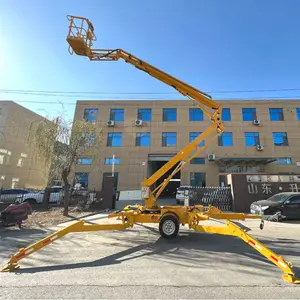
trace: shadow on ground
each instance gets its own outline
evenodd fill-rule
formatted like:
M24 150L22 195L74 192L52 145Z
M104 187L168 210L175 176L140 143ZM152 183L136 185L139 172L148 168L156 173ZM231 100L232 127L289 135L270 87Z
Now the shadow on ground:
M272 263L248 245L238 238L234 237L208 234L201 234L189 231L183 232L175 239L171 240L166 240L160 237L157 228L143 225L138 225L144 230L142 233L137 230L127 230L125 235L123 231L105 232L101 232L101 236L108 237L114 241L106 242L93 243L94 250L99 246L113 247L118 250L116 253L93 261L54 265L55 261L51 255L51 250L47 248L43 256L49 258L42 261L52 265L37 267L29 267L15 271L16 274L29 273L34 273L61 270L85 268L92 268L120 264L127 261L142 258L149 258L179 266L194 268L201 268L205 267L210 268L214 262L219 263L226 264L229 270L238 265L243 267L243 272L250 274L257 274L257 270L271 272L276 268ZM300 257L300 240L286 239L278 239L274 240L260 239L260 241L273 251L279 255L293 257ZM78 247L82 247L84 243L90 243L88 235L81 238ZM71 247L78 243L68 240ZM295 272L299 274L300 268L294 268Z

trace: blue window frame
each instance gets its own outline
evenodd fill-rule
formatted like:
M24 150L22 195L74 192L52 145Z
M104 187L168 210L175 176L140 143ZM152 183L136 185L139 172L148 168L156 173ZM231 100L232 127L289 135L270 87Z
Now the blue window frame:
M192 121L203 121L203 111L199 108L190 108L189 111L189 120Z
M233 146L233 141L232 132L224 132L218 136L218 146Z
M98 109L90 108L92 109L85 109L84 112L84 120L88 121L89 122L96 122L97 120L98 113Z
M255 146L260 144L260 142L259 133L257 132L245 132L244 134L245 142L246 146Z
M113 158L111 157L109 158L105 158L105 165L112 165L113 163ZM120 163L120 158L116 158L115 156L114 160L114 164L116 165L119 165Z
M284 157L280 158L277 158L277 161L274 162L277 164L292 164L292 159L288 157Z
M176 122L177 118L177 112L176 108L163 108L163 121L168 122Z
M196 157L194 158L190 161L190 164L205 164L205 158Z
M138 109L137 117L138 119L143 121L148 122L152 121L152 109L148 109L144 108L142 109Z
M110 114L110 120L112 120L118 122L123 122L124 120L124 109L111 109Z
M88 187L88 179L89 175L88 173L84 173L78 172L80 173L75 173L75 177L76 181L82 185L84 187Z
M222 121L231 121L231 113L230 108L223 108L222 111Z
M202 134L202 132L190 132L189 137L189 141L191 142L197 138L198 136ZM203 141L198 144L199 147L203 147L205 145L205 141Z
M256 112L256 108L242 108L243 121L252 121L257 119Z
M287 133L285 132L273 132L273 141L275 146L288 146L288 140Z
M112 147L118 147L122 146L122 133L112 132L114 133L108 133L107 144L107 146Z
M77 164L87 165L91 165L92 163L92 158L81 157L83 158L80 158L77 160Z
M136 146L150 146L150 133L136 133Z
M272 121L282 121L284 120L283 109L281 108L269 108L269 113L271 122Z
M176 146L177 142L177 133L175 132L163 132L162 135L162 147L169 147Z
M296 108L296 111L298 120L300 120L300 108Z

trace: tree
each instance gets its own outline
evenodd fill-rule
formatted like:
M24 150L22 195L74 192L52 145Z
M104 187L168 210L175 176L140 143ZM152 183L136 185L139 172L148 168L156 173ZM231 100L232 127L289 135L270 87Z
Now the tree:
M76 120L69 122L62 117L58 117L52 120L46 118L31 123L28 136L28 142L33 150L39 157L45 161L45 166L48 171L48 188L52 183L54 178L60 176L64 185L64 210L63 215L68 216L68 211L70 199L70 187L69 178L73 167L81 157L93 159L93 164L95 164L96 153L102 141L102 129L98 122L89 122L85 120Z

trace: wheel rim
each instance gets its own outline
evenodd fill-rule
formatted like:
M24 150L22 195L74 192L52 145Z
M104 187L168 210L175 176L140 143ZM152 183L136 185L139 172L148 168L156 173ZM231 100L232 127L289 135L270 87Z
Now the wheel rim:
M163 225L163 232L167 235L172 235L175 231L176 230L175 223L173 222L174 221L168 220L164 222Z

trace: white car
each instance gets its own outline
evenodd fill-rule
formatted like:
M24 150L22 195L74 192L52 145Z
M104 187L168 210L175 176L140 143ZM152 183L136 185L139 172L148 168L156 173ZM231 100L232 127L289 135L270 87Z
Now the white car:
M31 204L42 204L45 191L46 190L42 190L42 191L30 193L20 196L16 198L16 202L20 203L24 202L28 202ZM52 191L50 195L49 203L59 203L61 199L62 193L62 187L60 186L54 186L56 187L52 187Z

